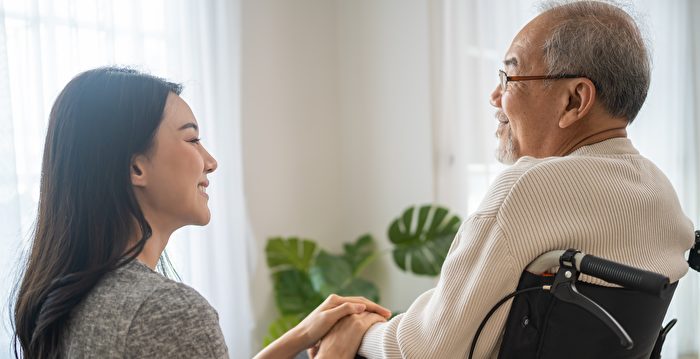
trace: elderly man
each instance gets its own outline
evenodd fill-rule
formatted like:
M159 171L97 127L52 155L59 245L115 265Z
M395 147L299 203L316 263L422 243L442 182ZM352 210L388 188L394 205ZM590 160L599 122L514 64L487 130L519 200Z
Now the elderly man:
M668 276L673 283L688 271L683 254L693 243L693 226L681 209L676 193L663 173L635 149L626 135L626 126L633 121L645 100L650 80L649 54L634 20L622 10L607 3L585 1L551 6L524 27L516 36L506 54L499 84L491 95L491 103L497 110L500 161L514 164L496 179L477 211L466 220L453 243L437 286L418 297L407 311L387 322L373 325L364 337L358 354L370 358L465 358L477 328L489 309L501 298L515 289L522 271L537 256L549 250L572 248ZM507 304L492 317L478 341L475 358L485 358L497 354L509 308ZM596 284L606 283L581 277Z

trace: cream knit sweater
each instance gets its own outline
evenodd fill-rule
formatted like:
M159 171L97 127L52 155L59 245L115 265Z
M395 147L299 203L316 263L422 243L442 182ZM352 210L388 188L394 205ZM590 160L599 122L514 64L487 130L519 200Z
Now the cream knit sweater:
M539 159L523 157L495 180L480 206L462 225L445 260L437 286L418 297L406 312L385 323L374 325L364 336L359 354L369 358L466 358L475 331L489 309L501 298L515 289L521 273L528 264L541 253L556 249L575 248L584 252L666 275L674 282L680 279L688 269L683 253L692 246L694 235L693 224L683 213L676 194L668 179L652 162L641 156L627 138L616 138L580 148L568 156ZM505 321L510 308L509 302L498 310L486 326L478 342L475 358L496 357ZM602 281L581 276L584 281L605 285Z

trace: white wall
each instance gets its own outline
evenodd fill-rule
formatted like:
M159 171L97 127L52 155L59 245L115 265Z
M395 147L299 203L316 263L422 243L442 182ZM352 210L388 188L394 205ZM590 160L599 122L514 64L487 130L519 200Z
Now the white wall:
M428 0L242 0L242 115L245 191L253 233L259 245L253 301L258 322L257 336L261 337L275 314L270 282L263 255L265 240L274 235L297 235L315 239L325 248L337 252L343 244L368 231L377 237L381 249L391 248L385 235L390 221L409 205L432 202L433 196L433 175L429 91ZM388 253L366 271L380 287L383 304L395 310L405 310L418 295L435 284L435 279L419 278L399 272Z
M276 316L270 281L263 253L266 240L275 235L287 236L298 235L321 240L335 238L340 231L340 214L337 208L340 202L339 125L337 90L337 59L335 27L335 6L333 2L309 0L243 0L242 5L242 124L244 183L248 209L253 235L259 245L253 292L254 314L257 324L255 336L259 339L265 334L268 325Z
M380 248L390 248L386 233L391 221L410 205L428 203L433 201L433 174L430 111L428 0L365 0L361 1L338 1L339 86L341 142L343 231L357 236L363 231L369 231L378 238ZM402 273L387 253L369 271L381 286L382 303L395 310L405 310L420 293L434 285L435 279L420 278Z

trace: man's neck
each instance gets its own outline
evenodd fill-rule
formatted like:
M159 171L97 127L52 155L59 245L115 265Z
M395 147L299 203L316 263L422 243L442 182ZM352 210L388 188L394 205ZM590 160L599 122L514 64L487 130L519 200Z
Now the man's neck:
M565 156L570 154L579 148L601 142L609 139L616 138L627 138L627 132L625 126L620 128L611 128L606 130L591 134L582 138L572 140L572 141L565 145L564 149L560 152Z

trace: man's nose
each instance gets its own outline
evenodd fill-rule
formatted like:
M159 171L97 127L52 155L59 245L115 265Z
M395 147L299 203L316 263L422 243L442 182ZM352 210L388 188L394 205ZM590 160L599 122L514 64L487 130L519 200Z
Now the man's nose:
M493 92L491 93L490 98L490 104L495 107L497 108L501 108L501 98L502 94L500 85L497 85Z

